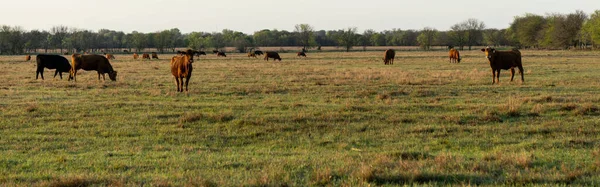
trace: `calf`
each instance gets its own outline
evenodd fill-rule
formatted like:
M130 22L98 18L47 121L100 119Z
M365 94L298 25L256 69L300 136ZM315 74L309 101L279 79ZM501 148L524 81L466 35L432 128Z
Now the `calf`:
M515 49L511 51L498 51L493 48L488 47L480 50L485 53L485 55L488 60L492 70L493 76L493 80L492 84L499 83L500 72L502 69L506 70L511 69L511 82L513 81L515 72L514 68L517 67L521 76L522 82L524 82L524 75L522 63L522 59L520 51Z
M300 56L307 57L305 52L297 52L297 57L302 57Z
M393 63L395 56L395 51L392 49L388 49L387 51L386 49L383 60L385 65L393 65Z
M26 55L25 59L26 61L30 61L31 60L31 56L30 55Z
M449 55L450 63L460 63L461 59L459 52L459 51L453 48L449 50Z
M150 55L146 53L143 53L142 58L142 59L146 59L150 60Z
M136 60L139 58L139 55L136 53L133 54L133 59Z
M98 75L99 81L102 74L102 76L105 81L105 73L109 73L109 77L112 81L116 81L117 73L113 68L109 61L106 57L99 55L91 54L93 55L88 55L72 54L72 61L70 73L69 80L73 80L76 81L77 70L82 69L88 71L93 71L91 70L97 71Z
M185 90L187 93L188 89L188 85L192 72L193 68L192 66L194 54L192 50L188 50L183 53L183 55L178 55L171 58L171 62L170 63L172 75L174 76L176 83L178 92L183 92L184 82L184 77L185 79Z
M152 54L152 59L159 59L156 52L155 52L150 53Z
M58 74L62 80L62 72L69 72L71 69L71 65L70 65L68 60L64 57L59 55L50 55L40 54L36 56L37 67L36 74L36 79L38 79L38 75L41 75L42 80L44 80L43 71L44 73L44 68L52 69L56 69L54 77Z
M265 55L264 60L268 61L269 58L274 58L272 59L277 60L281 61L282 60L278 53L276 52L266 52Z
M223 52L217 52L217 57L226 57L226 54Z

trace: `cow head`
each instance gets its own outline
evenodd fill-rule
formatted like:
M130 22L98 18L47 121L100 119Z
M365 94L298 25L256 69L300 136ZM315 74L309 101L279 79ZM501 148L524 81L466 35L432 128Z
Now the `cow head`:
M480 50L485 53L485 58L486 58L491 62L494 57L495 55L496 57L496 49L489 47L487 47Z
M109 78L113 81L116 81L117 73L117 71L113 71L108 73L109 74Z
M184 54L189 63L193 63L194 61L193 56L194 58L194 51L190 49L189 49L186 51L182 52L182 54Z

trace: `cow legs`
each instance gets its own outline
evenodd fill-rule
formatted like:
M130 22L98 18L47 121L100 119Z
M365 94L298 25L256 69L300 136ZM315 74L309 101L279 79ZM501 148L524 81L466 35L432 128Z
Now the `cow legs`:
M60 71L59 71L57 67L57 71L56 69L54 76L52 77L54 78L58 75ZM62 75L61 78L62 80Z
M42 80L44 80L43 73L43 68L39 68L39 66L36 72L36 81L38 78L38 74L41 75Z
M498 69L496 75L496 83L500 84L499 83L499 81L500 73L501 69Z
M509 69L511 70L511 80L510 81L512 82L514 78L515 71L514 68Z
M521 75L522 82L524 82L524 72L522 71L524 71L522 66L517 67L519 68L519 72Z
M185 82L185 91L188 92L188 85L190 78L190 76L187 76ZM183 80L182 81L183 83Z
M175 81L177 88L177 92L180 92L180 81L178 77L175 77Z

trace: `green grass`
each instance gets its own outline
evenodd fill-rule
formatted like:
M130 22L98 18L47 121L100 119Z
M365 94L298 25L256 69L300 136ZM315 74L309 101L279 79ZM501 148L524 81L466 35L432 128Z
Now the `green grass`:
M129 56L119 55L111 63L119 73L117 81L98 81L96 73L81 71L77 83L52 77L53 71L45 70L46 80L35 80L35 62L23 62L23 56L0 56L0 184L11 186L90 186L103 185L120 186L143 185L166 186L296 186L441 185L600 185L600 99L599 91L600 53L589 51L522 51L526 82L510 81L510 72L502 71L499 85L492 85L491 69L480 51L461 51L464 60L459 64L449 64L446 52L399 52L393 66L385 66L381 60L382 52L322 53L308 53L308 58L297 58L292 54L282 54L283 62L266 61L246 57L242 54L228 54L228 58L218 58L212 55L196 59L188 93L177 93L169 67L169 55L160 55L163 60L135 61Z

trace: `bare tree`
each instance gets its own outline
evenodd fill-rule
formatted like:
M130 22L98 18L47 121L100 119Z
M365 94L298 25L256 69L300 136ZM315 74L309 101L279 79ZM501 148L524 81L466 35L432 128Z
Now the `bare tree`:
M60 53L63 53L63 40L67 37L69 33L69 29L67 26L59 25L60 26L55 26L51 28L50 33L52 34L51 37L51 45L56 48L60 48Z
M314 29L311 25L307 24L297 24L299 25L295 25L295 31L297 34L299 44L303 46L303 51L306 51L306 49L310 48L315 45L316 41L315 43Z

